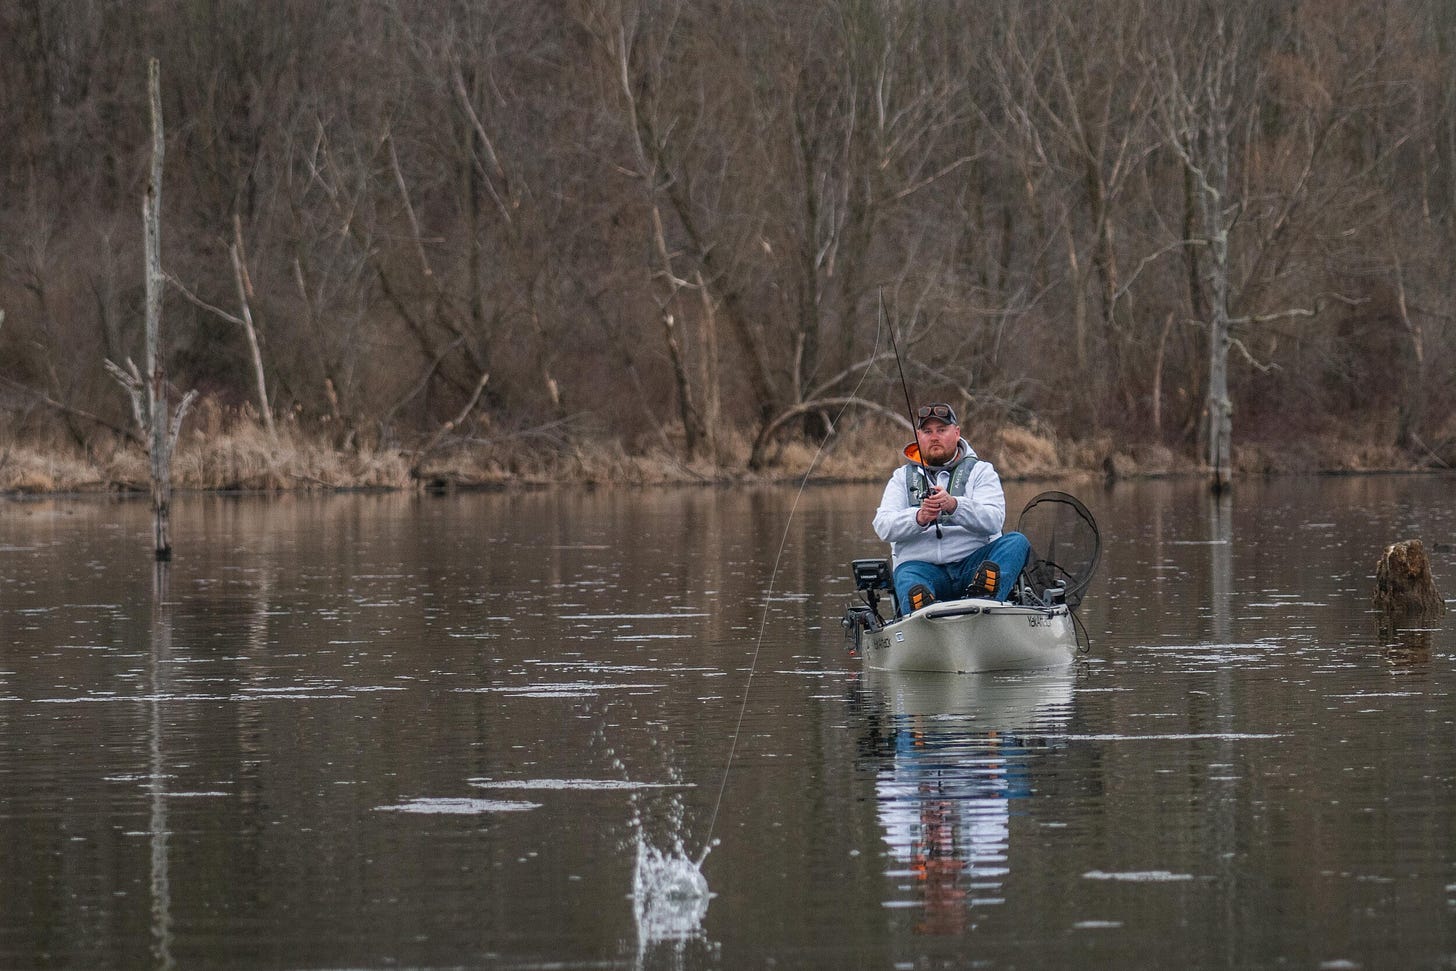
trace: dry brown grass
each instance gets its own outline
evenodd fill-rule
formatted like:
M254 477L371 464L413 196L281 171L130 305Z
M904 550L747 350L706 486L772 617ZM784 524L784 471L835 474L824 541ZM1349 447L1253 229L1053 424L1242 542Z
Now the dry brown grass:
M1001 475L1009 478L1049 476L1065 468L1057 442L1049 436L1021 426L1005 426L992 432L983 446L978 447L978 452L994 464Z
M1418 467L1419 463L1391 444L1377 440L1372 436L1359 436L1330 434L1322 437L1311 436L1279 444L1249 443L1238 445L1234 450L1235 471L1251 474L1293 474L1312 471L1351 473L1406 471Z
M544 444L519 438L450 440L422 461L418 478L410 473L417 456L398 448L337 449L322 430L307 430L287 421L279 425L277 441L270 440L253 413L204 402L187 421L174 458L173 483L177 490L303 491L370 488L396 490L427 486L526 486L556 483L635 486L703 482L882 481L902 461L901 448L911 438L905 429L877 420L847 423L821 447L790 436L776 445L765 469L747 470L751 441L739 434L724 434L716 457L687 457L678 442L656 440L632 450L619 441L590 439ZM1197 460L1159 444L1131 443L1104 436L1073 442L1037 428L1005 426L967 430L974 446L1007 479L1059 478L1109 474L1124 476L1201 474ZM146 457L137 446L98 446L86 454L63 444L16 444L0 439L0 493L56 493L86 491L146 491L149 473ZM1322 440L1310 435L1288 444L1240 443L1235 450L1236 471L1248 474L1409 470L1421 464L1371 435L1361 440Z
M411 484L405 457L398 452L373 450L347 451L332 449L325 440L307 438L287 427L280 428L277 442L269 441L265 432L258 428L237 429L216 437L199 436L179 447L173 464L177 488L213 490L263 490L367 488L403 488Z
M0 447L0 491L15 493L32 494L94 490L103 486L103 479L95 466L73 453L52 449L39 449L27 446Z

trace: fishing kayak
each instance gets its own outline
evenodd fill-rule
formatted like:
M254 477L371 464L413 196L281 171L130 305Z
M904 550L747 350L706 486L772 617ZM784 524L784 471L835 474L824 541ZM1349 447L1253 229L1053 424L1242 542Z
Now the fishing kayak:
M1074 660L1079 649L1078 626L1074 611L1079 606L1100 558L1100 537L1093 517L1077 499L1059 491L1038 494L1023 510L1017 527L1027 538L1033 550L1007 602L975 597L934 602L908 614L901 614L895 597L890 562L884 559L857 559L850 564L859 600L848 607L842 619L848 650L862 658L864 667L874 671L964 673L1037 670L1066 666ZM894 615L885 618L881 610L881 596L886 595Z
M1034 606L1004 603L988 599L976 598L936 602L900 619L877 626L864 617L850 630L857 642L850 649L861 656L865 667L873 670L963 673L1044 669L1070 665L1077 652L1077 638L1071 611L1065 604Z

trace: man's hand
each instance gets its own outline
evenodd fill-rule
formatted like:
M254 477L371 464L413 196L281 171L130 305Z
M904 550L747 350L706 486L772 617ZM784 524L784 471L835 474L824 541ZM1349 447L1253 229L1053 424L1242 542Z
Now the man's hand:
M916 518L917 523L923 527L927 527L936 521L942 512L949 514L954 512L958 505L957 499L942 488L936 486L925 498L917 511Z

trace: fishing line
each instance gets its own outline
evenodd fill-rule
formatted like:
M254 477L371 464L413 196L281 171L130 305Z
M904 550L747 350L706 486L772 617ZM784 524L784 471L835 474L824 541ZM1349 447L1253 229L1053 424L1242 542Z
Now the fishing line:
M712 836L725 793L745 715L751 687L766 628L767 616L778 569L785 549L792 520L809 478L823 453L829 437L820 442L800 482L788 515L766 592L759 630L751 660L748 675L718 793L705 836L703 852L698 860L699 866L713 845ZM851 401L857 397L876 359L883 325L882 315L877 315L877 326L874 343L864 372L845 403L831 420L831 429L837 429L840 420L848 409Z

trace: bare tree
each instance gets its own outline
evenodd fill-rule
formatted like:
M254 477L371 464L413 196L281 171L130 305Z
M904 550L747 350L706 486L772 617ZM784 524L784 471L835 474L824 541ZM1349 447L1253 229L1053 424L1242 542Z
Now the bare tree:
M170 529L171 459L183 420L197 392L188 391L172 412L164 356L161 314L166 278L161 266L161 192L165 150L160 89L160 68L156 57L148 61L148 88L152 122L152 158L143 207L146 260L146 373L145 379L129 359L126 370L110 361L107 366L131 395L134 417L147 444L150 461L151 494L154 517L154 554L157 561L167 561L173 556Z
M1073 343L1077 368L1089 367L1088 289L1094 292L1101 320L1095 344L1106 357L1094 373L1104 394L1129 382L1123 367L1123 348L1134 341L1134 322L1124 300L1131 282L1123 267L1123 253L1137 244L1131 201L1122 199L1156 145L1152 111L1154 76L1138 64L1150 17L1146 7L1135 0L1104 0L1076 7L1054 6L1044 12L1014 8L1006 13L1005 41L989 53L1009 131L1017 139L1011 150L1057 172L1056 185L1075 192L1075 204L1062 208L1060 220L1073 296Z
M236 214L233 221L234 238L228 248L240 311L235 315L204 301L171 275L166 278L187 299L199 307L241 328L247 341L254 378L260 416L270 441L276 444L277 434L267 388L266 375L252 310L253 286L247 269L240 219Z
M124 78L127 51L154 50L169 67L168 99L189 121L168 134L168 271L211 311L157 346L181 387L206 386L222 407L255 401L262 416L355 449L376 443L422 459L456 446L486 449L545 414L568 451L590 436L633 452L650 447L729 459L726 443L747 442L751 466L771 465L790 436L821 441L846 402L893 402L874 342L873 290L882 283L895 297L912 385L966 400L970 421L1022 423L1078 439L1179 440L1226 483L1243 442L1272 443L1309 432L1379 435L1417 455L1451 458L1455 342L1456 78L1452 10L1432 0L1378 6L1351 0L1094 0L1073 4L930 4L897 0L513 3L508 0L442 0L433 4L194 5L165 25L135 5L20 3L0 16L0 223L14 230L0 236L0 403L7 433L61 448L106 449L127 420L99 359L121 360L142 339L145 261L132 255L125 204L147 175L146 139L148 99ZM152 368L122 369L143 390L137 415L151 419ZM627 394L635 408L588 408Z
M716 457L718 430L714 418L721 410L716 399L717 380L714 355L708 349L717 343L710 325L714 318L713 297L699 268L687 280L677 265L681 255L668 243L665 213L664 174L661 163L666 151L657 134L665 125L650 113L658 109L655 99L643 94L639 72L656 73L653 62L662 60L662 51L649 48L650 40L639 37L636 16L603 4L583 6L581 16L603 56L606 74L615 82L608 100L622 111L631 164L628 170L641 188L652 257L649 272L650 288L662 328L663 343L669 359L687 458L705 452ZM698 369L689 364L683 321L691 321L693 305L682 301L697 291L705 327L693 343L700 350Z

